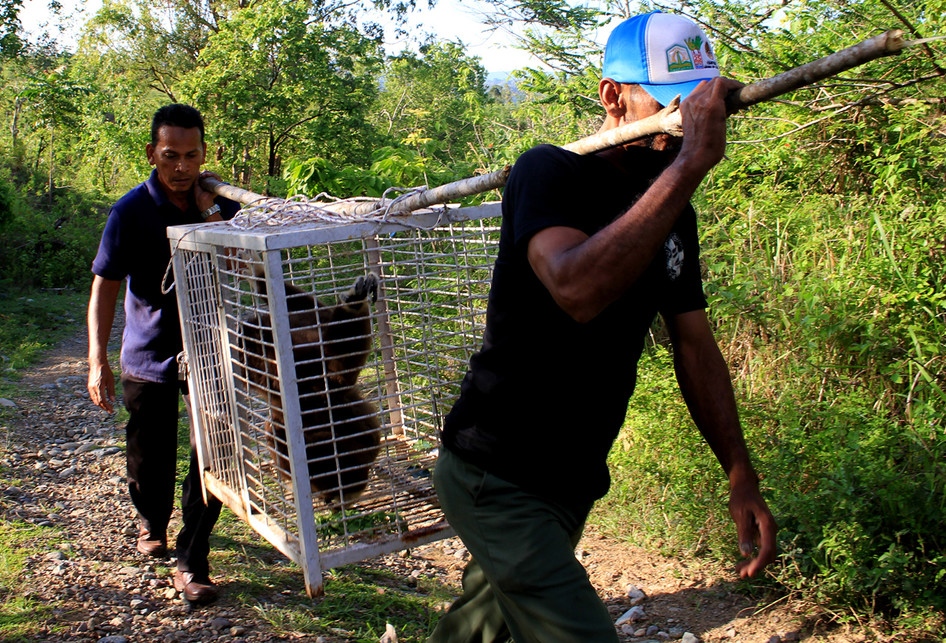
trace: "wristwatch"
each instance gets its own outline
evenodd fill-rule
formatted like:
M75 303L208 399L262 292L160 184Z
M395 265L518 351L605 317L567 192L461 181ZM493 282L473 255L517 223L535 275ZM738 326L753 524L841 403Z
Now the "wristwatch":
M215 203L211 206L205 210L201 213L201 218L205 221L212 216L220 211L220 206Z

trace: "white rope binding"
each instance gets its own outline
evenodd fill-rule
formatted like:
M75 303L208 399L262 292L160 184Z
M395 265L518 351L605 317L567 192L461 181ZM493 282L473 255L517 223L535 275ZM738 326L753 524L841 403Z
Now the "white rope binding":
M273 198L264 198L246 205L227 223L231 226L244 231L264 227L277 227L314 222L337 223L349 223L370 221L382 223L388 221L394 212L398 212L397 205L407 198L425 191L428 186L420 186L412 188L394 187L387 188L381 198L357 197L341 199L326 193L322 193L313 198L302 195L296 195L287 199ZM364 213L342 212L325 207L342 203L376 203L376 207ZM400 193L395 199L388 198L391 193Z

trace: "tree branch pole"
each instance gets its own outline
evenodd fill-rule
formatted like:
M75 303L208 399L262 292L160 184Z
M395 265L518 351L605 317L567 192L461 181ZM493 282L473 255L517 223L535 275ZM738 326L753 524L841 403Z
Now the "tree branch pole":
M743 87L726 97L727 111L731 114L763 101L769 100L879 58L897 54L905 48L919 42L904 41L902 30L890 30L835 53L764 80ZM392 205L391 214L405 213L503 187L512 168L507 166L503 170L450 183L396 200L386 199L374 201L346 202L320 204L324 209L342 214L357 215L366 214ZM649 136L661 133L683 136L678 97L656 115L566 144L564 149L583 155L591 154ZM246 205L259 204L269 198L211 179L201 179L201 185L208 190Z
M457 181L409 195L399 200L391 199L331 202L319 204L320 208L342 215L364 215L392 205L391 214L403 214L435 205L451 202L467 196L501 188L505 185L512 167L507 166L502 169L491 173ZM206 190L245 205L264 205L267 200L282 204L284 200L273 197L268 197L222 182L210 177L200 179L201 186Z
M828 56L792 69L770 78L744 86L728 95L726 99L728 113L731 114L763 101L769 100L879 58L897 54L912 43L903 40L901 30L890 30ZM564 148L579 154L589 154L655 134L668 133L677 136L682 135L682 120L678 107L680 101L674 101L658 114L602 133L593 135L564 146Z

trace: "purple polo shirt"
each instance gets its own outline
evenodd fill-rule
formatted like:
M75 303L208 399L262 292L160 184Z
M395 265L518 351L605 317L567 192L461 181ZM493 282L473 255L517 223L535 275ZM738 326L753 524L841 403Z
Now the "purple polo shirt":
M124 304L125 318L121 354L122 374L150 382L173 382L178 380L176 356L183 349L176 296L173 290L167 294L162 294L162 282L171 257L167 226L201 223L200 213L195 204L183 212L167 198L158 181L157 174L153 170L148 180L129 191L111 208L92 268L93 273L103 278L116 281L127 280ZM239 210L239 204L221 197L215 197L224 219L229 219Z

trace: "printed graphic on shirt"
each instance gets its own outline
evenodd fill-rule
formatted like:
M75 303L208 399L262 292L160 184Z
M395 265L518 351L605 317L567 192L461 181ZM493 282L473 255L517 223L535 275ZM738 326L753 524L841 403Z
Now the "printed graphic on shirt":
M676 233L672 233L667 239L664 246L664 250L666 258L666 265L668 277L671 281L675 281L682 273L685 258L684 253L684 246L682 240Z

